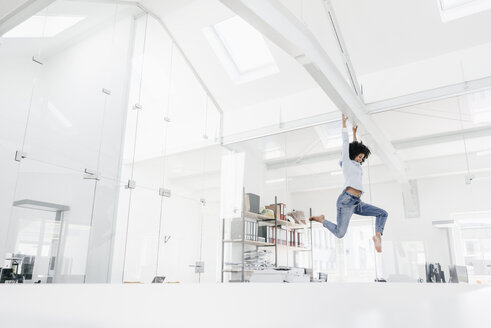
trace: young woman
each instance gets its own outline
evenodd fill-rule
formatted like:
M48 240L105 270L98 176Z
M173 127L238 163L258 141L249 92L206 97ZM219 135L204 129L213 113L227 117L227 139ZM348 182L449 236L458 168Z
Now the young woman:
M356 214L364 216L376 216L376 233L372 238L376 250L380 253L382 250L381 243L381 239L388 214L385 210L369 204L362 202L360 198L363 192L362 179L362 169L361 165L370 154L370 150L362 142L358 142L356 134L357 130L357 126L353 126L353 137L354 141L350 144L346 125L347 118L343 113L342 118L343 127L342 132L342 140L343 140L341 165L345 179L345 184L342 192L337 199L337 225L325 219L324 215L311 217L310 220L319 222L337 237L341 239L345 235L352 215Z

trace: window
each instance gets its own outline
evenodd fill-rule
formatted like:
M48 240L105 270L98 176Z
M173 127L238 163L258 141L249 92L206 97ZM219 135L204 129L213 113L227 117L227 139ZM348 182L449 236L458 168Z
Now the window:
M373 225L372 220L362 219L355 219L350 223L350 227L346 235L343 239L338 239L328 230L319 226L314 227L312 232L313 236L314 276L319 272L328 273L328 281L332 281L373 282L376 275L376 273L373 243L371 239L373 235Z
M47 37L45 38L53 37L73 26L83 20L86 17L70 16L54 16L34 15L4 34L3 37L10 38L38 38Z
M471 118L474 124L480 124L487 123L491 122L491 89L482 91L466 95L464 99L466 99L467 104L471 113Z
M274 74L279 71L274 59L263 37L260 33L238 16L235 16L231 18L204 29L205 36L224 67L235 83L242 83Z
M482 212L460 213L452 216L456 223L452 230L453 240L452 246L453 246L455 257L455 261L457 265L466 265L470 283L484 283L491 284L491 211Z
M485 0L438 0L442 21L445 22L453 20L474 14L490 9L491 9L491 1Z

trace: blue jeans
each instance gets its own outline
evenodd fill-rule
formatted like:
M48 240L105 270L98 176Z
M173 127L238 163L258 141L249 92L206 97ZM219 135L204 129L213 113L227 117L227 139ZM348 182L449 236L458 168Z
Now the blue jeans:
M362 202L360 198L353 195L345 191L343 191L337 199L337 225L327 220L323 220L323 226L333 233L336 237L341 238L345 235L352 215L357 214L363 216L376 216L376 232L383 234L384 227L388 216L388 213L384 210L375 206Z

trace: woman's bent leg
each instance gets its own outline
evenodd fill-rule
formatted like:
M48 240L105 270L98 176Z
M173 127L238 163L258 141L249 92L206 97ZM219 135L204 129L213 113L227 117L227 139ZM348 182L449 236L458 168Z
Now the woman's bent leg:
M337 238L343 238L347 231L348 226L351 218L354 212L353 206L338 206L337 213L337 225L327 220L323 221L323 226L333 233Z
M376 231L383 235L383 233L385 225L388 215L387 211L373 205L361 202L355 209L354 213L363 216L372 216L376 217L376 221L375 225Z

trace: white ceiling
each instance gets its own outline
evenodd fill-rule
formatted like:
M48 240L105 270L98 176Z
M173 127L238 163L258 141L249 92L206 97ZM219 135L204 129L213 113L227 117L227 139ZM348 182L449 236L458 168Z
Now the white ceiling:
M433 57L447 53L491 42L491 10L448 22L442 24L437 0L376 0L372 1L362 0L331 0L346 44L357 74L360 75Z
M340 26L339 31L343 37L358 76L416 62L484 44L491 44L491 10L445 23L441 21L437 0L416 0L412 1L394 0L364 1L356 0L331 0ZM250 106L318 87L299 64L267 40L268 44L280 68L280 73L244 84L234 84L203 35L202 29L235 15L217 0L169 1L143 0L140 2L163 19L190 60L223 109L227 111ZM278 0L310 29L342 73L346 74L329 21L321 0ZM366 81L367 92L377 86ZM400 84L404 82L404 76L399 76ZM418 75L412 78L420 79L424 77Z
M357 74L360 75L444 54L453 51L491 42L491 10L445 23L441 23L437 0L382 0L376 1L332 0L339 24ZM297 62L267 40L268 45L280 69L279 73L247 83L235 84L225 70L204 36L202 29L235 15L217 0L141 0L140 3L162 18L193 65L224 111L242 108L277 99L306 90L319 88L313 80ZM280 0L309 27L344 74L328 21L321 0ZM18 5L19 1L3 0L0 6L0 16L10 11ZM95 7L103 5L93 1L84 3L90 3ZM85 2L69 1L72 5Z
M155 13L159 13L160 18L164 18L168 15L187 6L196 0L156 0L158 1L152 0L142 0L138 2L149 9ZM130 0L122 0L126 2L134 3L136 1Z
M245 83L235 84L227 73L210 46L203 33L203 29L233 16L231 11L216 0L185 1L183 5L169 13L165 11L166 6L156 1L147 0L141 2L155 13L162 17L179 44L204 81L211 91L224 111L233 110L289 95L306 89L317 88L316 84L300 65L292 58L266 40L268 46L275 59L280 72L276 74Z
M41 15L52 15L75 16L85 17L85 19L64 31L51 38L2 38L0 52L0 57L8 57L15 56L17 57L26 56L30 58L33 54L37 54L41 53L43 57L48 57L52 54L74 43L78 42L89 34L101 29L113 23L115 18L115 13L117 13L117 19L131 15L137 15L143 11L132 5L117 6L113 3L77 1L55 1L38 13Z

